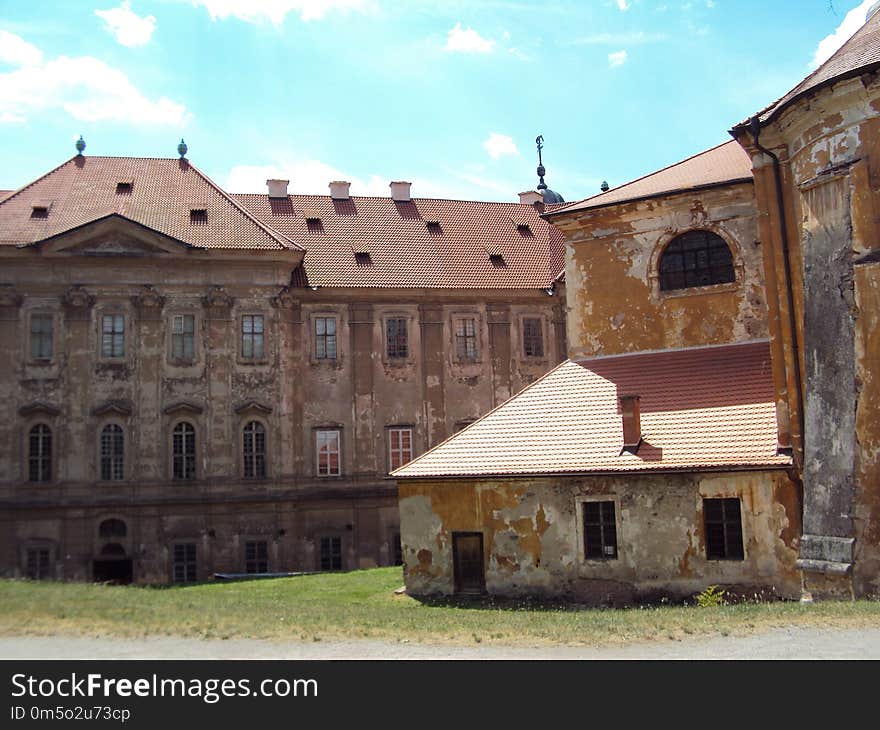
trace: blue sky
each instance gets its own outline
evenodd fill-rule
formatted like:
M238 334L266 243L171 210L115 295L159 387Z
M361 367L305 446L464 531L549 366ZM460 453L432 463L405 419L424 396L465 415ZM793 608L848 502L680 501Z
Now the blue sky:
M387 195L389 180L412 180L414 196L507 200L535 186L535 136L544 135L548 184L570 201L593 195L603 178L614 186L729 139L726 129L784 94L858 27L871 0L548 0L466 2L451 0L0 0L0 188L17 188L71 157L79 133L87 142L86 154L173 157L180 137L186 137L191 161L232 192L264 192L266 177L290 178L292 192L326 193L330 179L352 180L352 194Z

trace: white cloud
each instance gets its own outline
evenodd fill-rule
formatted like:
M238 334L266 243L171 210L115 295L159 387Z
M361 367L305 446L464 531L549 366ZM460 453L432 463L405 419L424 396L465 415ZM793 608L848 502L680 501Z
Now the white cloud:
M495 41L484 38L476 31L469 27L463 30L459 21L448 33L447 42L444 50L451 52L472 53L491 53L495 45Z
M867 11L877 0L864 0L862 3L848 13L835 31L820 41L815 51L810 67L815 69L827 60L864 24Z
M508 48L508 53L513 56L522 61L532 61L531 57L519 49L515 47Z
M36 47L25 41L20 37L4 30L0 30L0 62L6 63L17 66L26 66L39 64L42 59L42 52Z
M106 10L96 10L95 14L105 22L105 29L113 35L119 43L127 47L136 47L145 45L149 42L156 27L156 18L151 15L142 17L133 12L129 0L124 0L119 7Z
M517 156L520 154L512 138L512 137L492 132L483 143L484 148L492 159L496 160L504 156Z
M276 25L282 25L288 13L298 13L303 21L318 20L333 11L366 10L371 3L367 0L192 0L193 6L201 6L208 10L212 20L224 20L232 16L242 21L254 23L267 20Z
M630 4L629 0L616 0L617 7L621 12L626 11L630 8Z
M615 68L623 65L627 61L628 55L626 50L621 50L621 51L609 53L608 58L609 68Z
M111 120L144 124L183 124L190 116L183 105L163 97L156 100L148 98L136 88L124 73L93 57L60 57L42 62L42 54L19 37L12 34L5 34L15 39L14 46L20 48L28 46L39 54L28 53L30 61L39 58L37 62L18 62L19 68L6 73L0 73L0 123L25 122L31 114L62 109L76 119L87 121Z

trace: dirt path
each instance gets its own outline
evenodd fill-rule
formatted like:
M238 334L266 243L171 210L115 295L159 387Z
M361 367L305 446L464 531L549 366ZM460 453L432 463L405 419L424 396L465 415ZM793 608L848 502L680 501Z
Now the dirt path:
M524 647L481 645L458 646L370 641L273 642L258 640L205 640L164 637L133 639L55 637L0 637L0 659L49 658L142 659L146 658L189 659L622 659L880 659L880 628L835 630L804 628L789 628L742 637L726 637L634 644L621 647Z

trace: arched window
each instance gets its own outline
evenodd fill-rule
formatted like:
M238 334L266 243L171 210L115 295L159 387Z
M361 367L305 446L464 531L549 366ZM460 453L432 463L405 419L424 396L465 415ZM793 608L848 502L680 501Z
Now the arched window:
M266 478L266 450L265 427L260 422L251 421L244 427L243 436L243 455L244 477L249 478Z
M125 538L127 534L127 527L124 521L116 518L113 518L102 521L99 527L99 535L102 539L119 538Z
M124 476L124 436L122 427L115 424L108 424L102 429L100 444L101 474L101 479L106 481L115 480L122 480Z
M661 291L674 290L735 282L735 274L732 253L726 242L715 233L704 230L692 230L676 237L665 247L659 262L659 279Z
M29 436L29 444L28 448L29 462L28 476L30 481L37 482L47 482L51 480L52 450L52 432L47 424L37 424L30 429Z
M172 475L174 479L194 479L196 475L196 458L195 429L189 422L180 422L174 428L172 434Z

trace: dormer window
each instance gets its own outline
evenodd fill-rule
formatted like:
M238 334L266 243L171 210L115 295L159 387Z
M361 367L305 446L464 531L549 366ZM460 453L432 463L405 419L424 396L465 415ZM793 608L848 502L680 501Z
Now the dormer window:
M494 253L489 255L489 260L493 267L498 268L505 268L507 265L503 255L499 253Z
M44 219L48 218L49 207L46 205L33 205L32 207L31 218L40 219Z
M116 195L131 195L132 191L133 185L131 181L122 181L116 183Z
M190 210L190 222L193 224L207 224L208 220L207 213L207 209L203 208L194 208Z
M372 266L373 262L370 253L366 251L355 251L355 257L356 265L359 267L365 267Z
M524 237L531 238L535 237L529 224L525 223L517 223L517 230L520 235Z
M426 221L426 228L429 234L435 236L442 235L442 229L441 225L439 221Z

